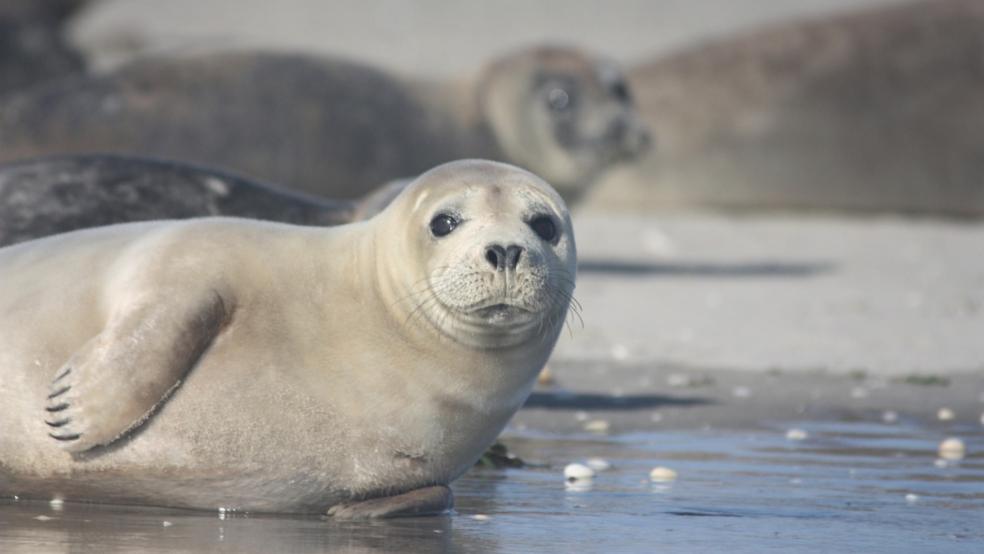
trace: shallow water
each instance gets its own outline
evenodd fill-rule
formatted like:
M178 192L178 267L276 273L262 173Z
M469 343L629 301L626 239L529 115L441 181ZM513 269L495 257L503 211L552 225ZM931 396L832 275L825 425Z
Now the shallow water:
M984 552L984 433L974 425L956 426L945 431L966 441L967 458L938 466L937 447L944 436L939 429L913 420L890 424L806 421L741 431L717 430L632 433L614 436L513 433L506 440L518 452L550 466L507 470L475 470L454 484L458 508L453 516L376 522L335 522L316 518L234 515L142 508L66 504L60 508L41 503L7 500L0 502L0 552L394 552L768 552ZM561 473L564 464L602 456L614 467L598 474L587 488L566 485ZM657 464L677 470L678 477L673 483L652 483L647 474ZM806 440L788 441L785 431L794 427L807 433Z

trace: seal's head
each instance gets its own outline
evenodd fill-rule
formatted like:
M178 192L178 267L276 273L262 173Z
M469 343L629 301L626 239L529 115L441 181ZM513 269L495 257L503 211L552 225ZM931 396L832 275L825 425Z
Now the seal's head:
M595 59L576 49L555 47L543 47L507 55L490 65L483 74L479 89L481 109L499 146L508 157L547 179L569 200L576 199L599 173L619 161L635 159L650 148L650 132L635 108L627 83L615 63Z
M563 200L546 182L528 172L506 164L477 160L464 160L441 165L418 178L378 216L386 233L400 233L378 242L391 249L385 257L410 261L393 268L379 267L380 277L402 300L398 308L414 321L425 321L441 334L473 348L505 348L531 343L552 345L564 323L574 287L576 264L575 243L570 218Z

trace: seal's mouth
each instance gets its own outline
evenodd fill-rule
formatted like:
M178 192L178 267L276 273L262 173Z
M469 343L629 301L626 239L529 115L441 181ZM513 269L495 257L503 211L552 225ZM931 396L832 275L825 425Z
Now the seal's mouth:
M468 312L468 315L487 324L496 325L502 325L530 319L534 314L534 312L522 306L501 302L493 304L479 307Z

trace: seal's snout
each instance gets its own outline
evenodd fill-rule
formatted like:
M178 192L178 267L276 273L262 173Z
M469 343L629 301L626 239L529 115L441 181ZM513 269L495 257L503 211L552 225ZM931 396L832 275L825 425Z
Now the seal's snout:
M515 270L525 250L522 246L513 244L506 247L496 244L492 244L486 247L485 254L485 259L495 271Z
M652 133L646 124L634 117L623 117L614 122L610 131L614 142L620 144L626 158L632 158L639 157L649 152L653 145Z

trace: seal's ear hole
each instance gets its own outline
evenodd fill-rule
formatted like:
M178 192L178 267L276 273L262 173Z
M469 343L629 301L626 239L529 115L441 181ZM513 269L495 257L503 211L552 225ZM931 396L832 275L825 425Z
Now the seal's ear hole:
M460 221L453 216L445 213L439 213L430 221L430 229L432 234L439 238L450 234L458 225Z
M557 229L556 225L551 217L546 215L538 215L529 222L529 226L543 241L552 242L557 238Z

